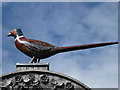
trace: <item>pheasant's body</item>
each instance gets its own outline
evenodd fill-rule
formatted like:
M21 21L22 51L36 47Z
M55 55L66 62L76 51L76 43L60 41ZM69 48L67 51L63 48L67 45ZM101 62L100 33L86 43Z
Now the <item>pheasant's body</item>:
M22 52L32 58L34 56L39 59L43 59L51 56L57 53L54 52L51 52L51 50L56 48L56 46L49 44L45 42L39 41L37 40L27 39L24 37L20 37L16 39L15 42L16 47Z
M62 47L58 47L48 43L42 41L36 40L28 39L24 37L22 32L21 29L15 29L7 36L13 36L15 39L15 44L18 49L22 52L28 56L32 58L31 63L35 62L36 64L36 62L39 63L39 60L42 59L47 58L54 55L58 53L71 51L76 50L80 50L85 49L98 47L110 45L114 44L118 44L118 42L110 42L102 43L90 44L82 45L72 46Z

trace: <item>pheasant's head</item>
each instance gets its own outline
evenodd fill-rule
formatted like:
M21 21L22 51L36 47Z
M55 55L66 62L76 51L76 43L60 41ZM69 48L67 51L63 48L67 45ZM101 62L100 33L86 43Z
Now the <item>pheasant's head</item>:
M8 36L13 36L15 38L23 35L22 31L20 30L22 29L14 29L6 36L10 37Z

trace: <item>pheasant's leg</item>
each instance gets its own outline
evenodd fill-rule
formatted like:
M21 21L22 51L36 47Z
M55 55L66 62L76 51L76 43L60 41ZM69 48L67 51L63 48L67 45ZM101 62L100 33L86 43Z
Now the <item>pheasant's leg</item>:
M33 57L30 61L29 63L33 63L33 62L35 58L34 55Z
M37 63L41 62L39 61L41 60L37 58Z
M34 61L34 63L37 63L37 58L35 58Z
M38 58L34 57L33 62L33 63L37 63L38 62Z

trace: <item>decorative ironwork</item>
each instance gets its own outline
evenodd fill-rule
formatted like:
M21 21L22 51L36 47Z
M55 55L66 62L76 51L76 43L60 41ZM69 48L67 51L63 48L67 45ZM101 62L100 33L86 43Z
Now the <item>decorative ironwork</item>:
M41 82L45 84L47 84L49 81L49 79L47 75L42 75L41 78Z
M74 85L70 82L67 82L66 85L66 89L69 90L73 90L74 89Z
M2 82L2 90L42 90L46 89L53 90L74 90L74 85L70 82L61 82L53 77L54 78L51 78L47 75L43 74L45 75L40 75L36 77L34 74L31 74L27 75L21 75L23 76L18 75L15 77L11 79L7 80L7 79Z

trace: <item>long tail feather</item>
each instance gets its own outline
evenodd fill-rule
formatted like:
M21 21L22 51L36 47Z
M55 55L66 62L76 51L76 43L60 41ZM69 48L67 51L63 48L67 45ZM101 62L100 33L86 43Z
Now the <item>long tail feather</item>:
M105 43L98 43L92 44L78 45L74 46L60 47L56 48L56 51L57 53L70 51L77 50L87 49L92 48L104 46L116 44L118 44L118 42L107 42Z

